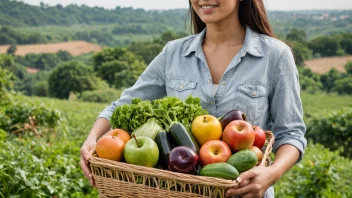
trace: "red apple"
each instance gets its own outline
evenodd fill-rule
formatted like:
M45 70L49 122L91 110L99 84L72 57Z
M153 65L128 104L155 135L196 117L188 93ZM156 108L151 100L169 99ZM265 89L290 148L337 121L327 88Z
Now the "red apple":
M257 126L253 126L253 128L255 132L255 140L253 144L253 146L255 146L259 148L260 149L264 146L266 138L266 134L265 134L264 130Z
M193 174L196 172L199 162L199 157L196 152L189 148L190 147L182 146L178 146L171 150L168 163L168 169L174 172L184 173L189 174Z
M231 155L232 155L231 150L228 145L224 142L219 140L213 140L206 142L201 148L199 152L200 162L202 166L204 166L210 164L221 162L226 162Z
M230 122L226 127L222 136L222 140L230 147L233 152L238 152L236 151L244 150L249 148L253 145L255 138L255 133L252 127L248 122L241 120L237 120Z

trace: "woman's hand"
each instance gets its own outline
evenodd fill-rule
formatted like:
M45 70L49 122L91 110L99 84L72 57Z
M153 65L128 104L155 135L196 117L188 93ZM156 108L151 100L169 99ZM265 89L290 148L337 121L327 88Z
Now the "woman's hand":
M276 181L278 181L281 176L279 172L273 167L255 167L250 170L242 173L236 180L240 183L238 187L229 189L226 194L227 197L237 196L241 196L241 198L261 198L269 187L273 185Z
M96 145L96 141L88 139L87 139L82 146L80 150L80 165L86 178L88 178L91 186L95 186L94 180L91 173L88 163L89 163L88 161L90 157L91 156L89 151Z

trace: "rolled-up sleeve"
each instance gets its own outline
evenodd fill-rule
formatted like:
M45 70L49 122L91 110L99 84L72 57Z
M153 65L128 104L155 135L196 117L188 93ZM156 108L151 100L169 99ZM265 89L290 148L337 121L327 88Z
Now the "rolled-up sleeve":
M143 100L151 100L164 97L166 94L165 83L164 78L165 80L165 68L167 56L167 44L163 50L148 66L144 72L140 75L135 84L131 87L123 91L120 98L114 102L109 106L108 106L101 112L97 118L104 118L110 121L112 114L116 107L125 104L130 104L133 98L140 98Z
M274 153L281 145L287 144L295 146L300 151L300 156L297 162L298 162L302 159L307 142L306 138L304 136L306 131L306 127L303 120L303 113L302 102L300 96L300 89L298 72L294 60L291 50L287 47L280 57L273 73L272 90L270 96L270 106L272 126L272 130L275 136L275 142L273 146Z

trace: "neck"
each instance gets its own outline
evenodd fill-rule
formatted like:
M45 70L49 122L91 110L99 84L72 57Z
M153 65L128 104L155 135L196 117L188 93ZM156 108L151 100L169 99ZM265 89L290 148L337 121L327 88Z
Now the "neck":
M203 45L211 45L215 46L224 45L228 45L232 46L237 45L241 45L244 43L245 35L245 28L241 25L237 15L235 15L228 19L217 23L214 23L206 24L207 30L204 41Z

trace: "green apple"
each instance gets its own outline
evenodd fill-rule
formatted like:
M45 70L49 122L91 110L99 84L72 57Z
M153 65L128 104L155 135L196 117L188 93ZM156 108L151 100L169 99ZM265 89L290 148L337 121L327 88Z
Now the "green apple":
M157 164L159 156L159 150L157 145L154 140L148 137L141 136L139 137L135 137L128 141L125 146L124 149L124 153L125 161L130 164L132 164L149 167L155 167Z

